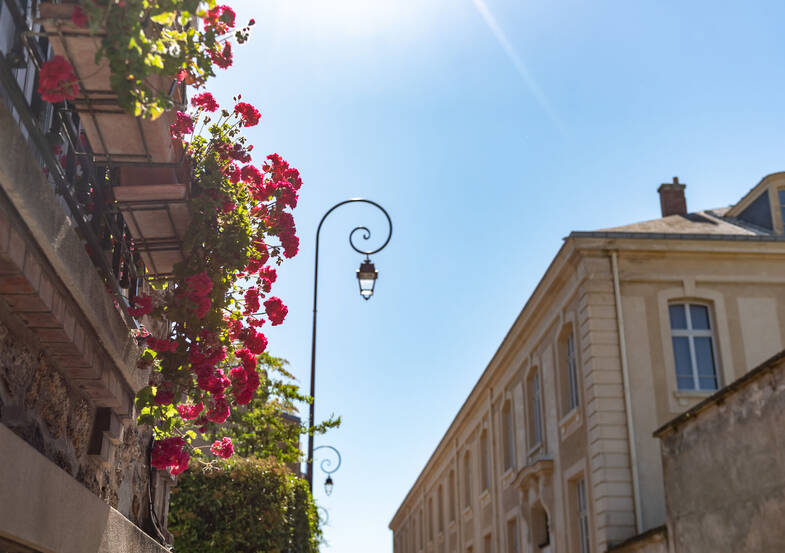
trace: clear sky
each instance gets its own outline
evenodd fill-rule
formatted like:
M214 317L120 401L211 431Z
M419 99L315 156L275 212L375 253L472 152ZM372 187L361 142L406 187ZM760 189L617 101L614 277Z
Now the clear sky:
M355 225L367 224L380 240L384 222L371 208L345 207L331 215L322 231L317 374L317 415L341 414L344 425L316 442L336 446L344 455L331 498L317 485L317 501L330 512L324 550L345 553L389 553L392 549L389 521L569 231L596 229L659 217L657 186L677 175L687 186L688 207L694 210L730 205L768 173L785 170L785 3L779 1L561 0L234 0L241 21L256 17L251 42L237 49L235 67L222 74L212 89L226 102L237 91L262 111L262 124L249 133L258 153L277 151L302 171L304 183L295 217L301 239L301 254L280 268L275 291L290 307L286 324L268 331L270 352L289 359L304 388L308 386L315 227L322 214L337 201L360 195L387 207L395 226L391 244L373 259L380 273L375 296L367 303L360 298L354 273L361 259L348 247L348 233Z

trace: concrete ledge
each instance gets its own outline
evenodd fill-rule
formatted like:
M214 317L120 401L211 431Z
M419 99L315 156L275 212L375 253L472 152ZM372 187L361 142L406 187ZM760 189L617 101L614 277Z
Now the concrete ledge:
M66 473L17 436L6 425L0 424L0 531L1 537L43 553L169 553L165 549L118 512L104 503Z
M113 304L113 298L107 293L106 289L75 230L74 224L68 217L62 203L46 179L37 160L5 103L0 102L0 128L5 129L0 135L0 187L21 218L40 251L69 292L87 320L114 364L119 369L130 388L135 392L146 385L146 376L136 368L138 350L130 337L128 329Z

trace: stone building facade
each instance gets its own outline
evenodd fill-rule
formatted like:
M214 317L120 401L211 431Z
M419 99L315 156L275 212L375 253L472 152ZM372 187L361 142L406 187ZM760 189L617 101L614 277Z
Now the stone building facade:
M622 227L569 235L390 522L395 553L601 553L616 547L621 551L663 551L665 546L666 497L659 441L652 435L656 429L741 376L783 347L785 340L785 237L783 232L785 173L769 174L733 207L687 213L683 185L676 180L659 188L662 218Z
M149 369L138 366L137 324L125 311L128 300L142 285L144 267L127 247L127 227L112 203L111 191L102 198L105 166L96 164L78 117L73 111L42 102L36 93L37 65L52 54L34 10L38 3L15 0L0 0L0 551L162 553L170 482L168 474L150 470L151 430L135 424L134 394L148 383Z

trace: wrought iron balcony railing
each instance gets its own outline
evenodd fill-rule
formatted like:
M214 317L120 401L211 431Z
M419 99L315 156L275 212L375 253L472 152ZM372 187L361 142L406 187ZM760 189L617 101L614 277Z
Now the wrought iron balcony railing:
M137 325L125 310L129 299L136 295L145 268L123 215L114 203L111 188L115 171L106 163L98 163L84 132L79 115L68 102L52 105L42 100L36 90L40 67L50 56L49 41L35 22L36 3L29 0L0 0L0 95L7 104L54 189L84 242L87 252L121 307L119 311L132 329Z

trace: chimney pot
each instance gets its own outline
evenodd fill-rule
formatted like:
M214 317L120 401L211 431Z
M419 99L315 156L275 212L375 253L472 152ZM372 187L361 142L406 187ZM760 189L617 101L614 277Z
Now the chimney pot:
M663 217L674 215L687 215L687 210L685 192L686 185L679 182L678 177L674 177L672 183L667 183L661 184L658 190L660 197L661 211Z

